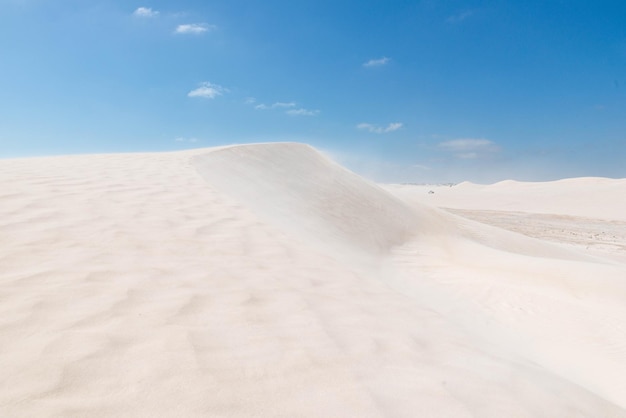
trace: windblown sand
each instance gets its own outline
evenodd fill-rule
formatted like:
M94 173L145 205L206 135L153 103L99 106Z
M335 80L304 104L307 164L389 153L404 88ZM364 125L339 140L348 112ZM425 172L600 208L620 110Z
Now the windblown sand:
M0 160L0 417L626 417L626 180L576 179L545 183L506 182L484 187L467 183L452 187L378 186L340 167L304 144L262 144L167 153L80 156Z

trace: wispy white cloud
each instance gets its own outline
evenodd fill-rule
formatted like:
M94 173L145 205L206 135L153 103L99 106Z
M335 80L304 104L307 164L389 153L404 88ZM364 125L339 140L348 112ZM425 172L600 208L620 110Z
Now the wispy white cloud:
M212 25L205 23L193 23L191 24L184 24L178 25L176 29L175 28L175 33L180 34L200 34L204 33L208 31L212 31L217 29L217 25Z
M391 123L384 127L367 123L361 123L357 125L357 129L364 130L368 131L368 132L381 134L395 131L403 127L403 123L395 122L396 123Z
M224 94L228 92L229 90L219 85L208 82L202 82L199 87L193 90L188 93L188 97L196 97L200 98L213 99Z
M455 15L449 16L446 20L447 24L448 23L454 24L459 23L467 19L473 15L475 13L472 11L465 11Z
M296 103L292 102L277 102L273 104L272 103L272 108L288 108L295 107L296 105Z
M133 13L134 16L144 18L153 18L158 16L160 12L147 7L138 7Z
M285 113L291 116L315 116L319 114L319 110L310 110L302 108L298 108L300 109L291 109L286 111Z
M296 106L296 103L292 102L277 102L270 105L267 105L262 103L255 106L255 109L260 110L267 110L281 108L291 108Z
M363 64L364 67L376 67L383 66L390 62L390 58L384 57L377 59L371 59Z
M442 142L438 144L439 148L452 153L456 157L462 159L476 159L499 152L500 148L493 142L487 139L461 138Z
M481 148L492 147L495 145L492 141L485 139L463 138L459 139L450 140L439 143L439 147L452 151L461 151L472 150Z
M318 110L312 110L300 107L299 108L297 102L275 102L271 104L260 103L256 104L257 103L256 99L252 98L247 98L245 103L254 107L254 109L264 111L273 111L282 110L286 114L292 116L316 116L321 112Z

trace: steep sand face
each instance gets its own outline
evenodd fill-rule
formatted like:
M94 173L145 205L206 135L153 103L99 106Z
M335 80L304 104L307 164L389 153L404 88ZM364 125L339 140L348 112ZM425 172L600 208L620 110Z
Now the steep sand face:
M312 239L323 245L345 244L345 249L357 249L373 255L386 254L391 247L401 244L416 233L421 225L423 230L432 226L427 223L420 225L419 219L406 204L380 188L330 161L308 145L295 143L282 143L231 147L195 156L193 162L203 177L213 186L233 197L269 222L296 235Z
M50 416L266 416L599 417L626 417L624 398L625 353L623 264L593 259L561 247L459 218L422 202L404 200L332 163L308 146L297 144L265 144L173 153L81 156L0 161L0 415L15 417Z

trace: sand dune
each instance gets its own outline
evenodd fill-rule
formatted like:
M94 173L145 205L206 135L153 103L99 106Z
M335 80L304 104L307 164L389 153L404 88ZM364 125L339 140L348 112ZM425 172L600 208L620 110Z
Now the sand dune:
M429 203L442 207L461 209L516 211L544 214L554 214L626 222L626 195L623 191L626 187L626 179L590 178L574 178L548 182L521 182L509 180L489 185L483 185L466 182L452 186L423 186L401 185L387 186L387 189L397 194L403 194L406 198L431 191L435 192L428 196Z
M304 236L308 239L315 237L320 244L328 245L341 241L349 249L355 248L373 254L385 253L392 247L403 243L418 230L418 219L406 204L380 188L328 160L312 148L302 144L266 144L227 148L195 156L193 161L200 173L212 186L219 187L220 191L234 197L268 222L297 236Z
M623 201L607 192L619 193L626 183L573 180L544 186L542 208L509 191L524 186L504 183L492 186L463 185L429 194L418 188L380 187L350 172L303 144L261 144L169 153L101 155L1 160L0 170L0 415L12 417L212 416L447 417L626 417L626 264L616 257L517 233L510 225L486 225L463 213L444 210L498 211L514 207L517 211L593 217L619 222ZM602 199L612 208L586 207L573 214L567 201L575 196ZM480 206L473 206L470 195L482 186L486 191ZM460 190L475 190L459 198Z

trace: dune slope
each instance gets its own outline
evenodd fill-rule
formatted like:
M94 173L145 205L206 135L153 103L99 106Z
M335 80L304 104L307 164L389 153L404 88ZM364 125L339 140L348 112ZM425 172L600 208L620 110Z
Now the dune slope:
M0 414L13 417L215 416L504 417L624 417L624 350L622 265L589 259L572 251L511 233L482 227L418 202L406 202L330 161L310 147L299 144L264 144L172 153L75 156L0 161Z
M193 161L201 175L213 186L236 199L269 222L298 236L304 235L308 239L315 238L321 245L332 245L340 241L348 248L354 248L373 254L385 253L394 246L403 243L418 230L419 219L407 205L384 190L325 158L310 146L296 143L279 143L230 147L195 156Z

